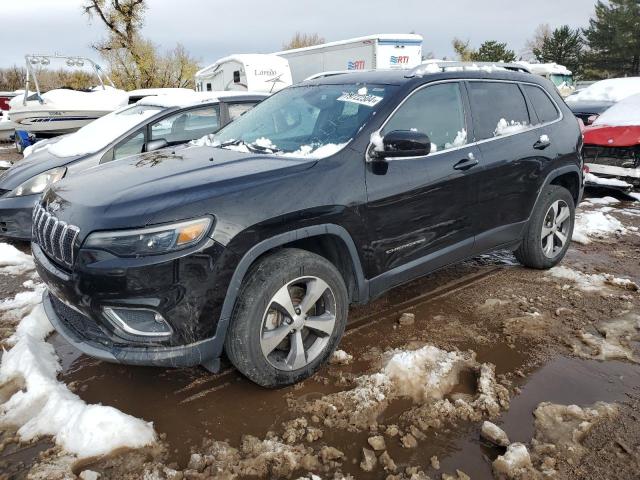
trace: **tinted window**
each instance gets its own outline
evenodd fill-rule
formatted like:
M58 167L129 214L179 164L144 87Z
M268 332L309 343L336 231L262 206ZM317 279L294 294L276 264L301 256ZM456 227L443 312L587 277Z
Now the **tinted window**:
M242 103L228 104L228 109L230 120L234 120L239 117L247 111L251 109L257 103L244 102Z
M559 116L558 112L553 102L549 97L541 88L529 85L522 85L531 102L540 122L544 123L552 121L558 118Z
M219 129L219 118L217 105L205 108L180 112L160 120L151 125L151 140L164 139L170 144L183 143L213 133Z
M132 136L122 142L114 148L114 154L113 159L115 160L129 156L137 154L142 153L143 147L145 143L144 134L143 132L138 132Z
M525 98L517 85L512 83L496 82L477 82L473 81L469 83L470 99L474 124L476 140L481 140L501 135L513 133L528 127L530 121Z
M430 138L432 145L432 152L439 151L467 144L467 137L464 110L459 83L445 83L424 88L411 95L394 114L382 130L382 134L397 130L412 130L426 133Z

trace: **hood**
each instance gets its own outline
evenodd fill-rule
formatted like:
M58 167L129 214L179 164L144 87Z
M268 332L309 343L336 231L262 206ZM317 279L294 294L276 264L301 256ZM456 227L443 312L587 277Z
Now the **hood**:
M21 184L37 175L50 169L67 165L81 158L81 156L68 157L62 158L52 155L46 147L33 152L26 158L19 161L9 168L5 172L0 178L0 189L7 190L12 190Z
M53 185L44 196L46 204L56 201L57 218L79 227L86 232L93 230L140 227L151 224L167 222L209 214L215 214L215 198L236 193L251 195L251 188L277 181L313 166L318 160L311 158L297 158L237 152L224 149L205 146L184 146L176 149L166 149L126 158L89 169Z
M627 147L636 145L640 145L640 126L618 126L596 125L592 125L585 128L584 135L584 144L614 147Z

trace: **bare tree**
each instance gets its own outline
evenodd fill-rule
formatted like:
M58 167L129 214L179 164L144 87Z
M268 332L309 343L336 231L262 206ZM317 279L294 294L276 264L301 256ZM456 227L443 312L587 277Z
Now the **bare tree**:
M524 50L522 52L523 57L530 59L536 58L534 52L541 49L546 41L551 37L552 32L551 27L547 24L540 24L534 32L533 37L526 41Z
M460 61L471 61L474 51L470 46L470 41L468 40L464 41L459 38L455 37L452 41L452 45L455 51L458 56Z
M283 50L287 50L311 46L320 44L325 43L325 39L317 33L313 33L309 34L306 33L296 32L290 40L282 45Z

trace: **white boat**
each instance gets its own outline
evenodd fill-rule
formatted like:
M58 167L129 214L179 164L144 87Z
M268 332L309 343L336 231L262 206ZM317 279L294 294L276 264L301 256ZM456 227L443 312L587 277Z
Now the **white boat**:
M115 88L112 82L96 63L86 57L71 57L55 55L26 55L27 73L25 90L24 94L14 97L10 102L9 119L16 124L16 130L23 130L40 137L49 137L73 132L90 122L127 104L128 96L126 92ZM41 93L36 73L33 66L48 66L51 60L64 60L69 67L91 66L100 84L88 91L79 91L67 89L56 89ZM32 80L36 91L29 88Z

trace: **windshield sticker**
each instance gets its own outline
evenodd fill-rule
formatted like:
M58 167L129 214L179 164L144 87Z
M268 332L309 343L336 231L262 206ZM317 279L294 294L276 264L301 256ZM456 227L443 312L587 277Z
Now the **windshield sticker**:
M339 101L348 102L360 104L365 106L372 107L379 103L384 98L379 96L367 94L363 94L351 92L344 92L341 96L336 99Z

